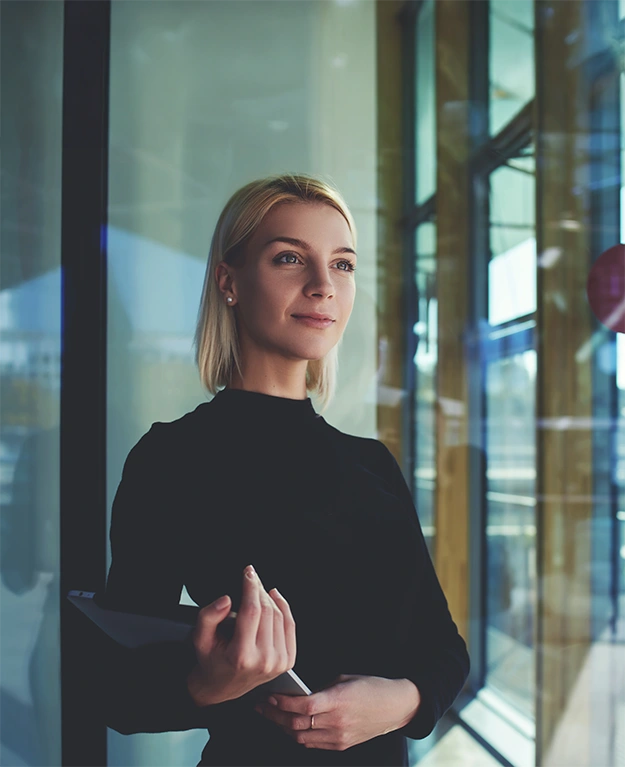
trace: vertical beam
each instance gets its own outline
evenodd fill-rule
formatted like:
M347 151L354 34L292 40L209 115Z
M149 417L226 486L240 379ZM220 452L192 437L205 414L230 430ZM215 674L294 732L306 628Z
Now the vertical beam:
M410 301L405 292L408 286L404 277L404 256L409 260L411 253L404 254L400 221L403 214L405 170L414 159L414 149L405 149L402 120L404 89L404 73L402 69L402 28L397 16L404 4L401 0L378 0L376 4L377 108L378 161L377 166L377 255L378 367L382 364L382 376L378 384L377 431L379 439L385 442L404 470L409 469L410 442L403 433L406 413L402 411L402 403L410 401L405 387L406 367L411 358L406 358L404 340ZM414 146L412 136L409 147Z
M88 645L89 630L65 596L69 589L102 590L105 581L106 527L105 453L106 447L106 243L108 160L108 107L110 4L108 0L73 0L64 4L64 43L62 198L62 338L60 482L61 492L61 595L62 765L106 765L106 728L87 706L94 698L85 670L96 661Z
M467 359L468 422L467 437L470 446L468 456L468 530L472 531L468 538L468 561L472 563L470 570L469 591L468 645L472 650L469 683L476 690L482 686L487 674L487 629L488 567L486 477L486 450L484 432L486 409L485 371L482 335L488 316L488 266L490 258L490 190L489 168L485 166L475 149L484 147L489 139L489 77L490 3L484 0L476 0L470 4L471 52L470 92L471 110L469 117L471 124L470 139L473 158L470 164L469 247L471 265L468 276Z
M556 737L558 728L590 644L591 606L592 435L592 370L589 343L592 333L592 320L585 293L589 262L588 114L582 63L587 42L582 0L555 3L536 0L536 111L537 253L554 253L551 265L538 271L537 341L538 351L537 388L537 569L538 580L536 649L537 653L537 765L595 764L589 745L590 711L576 719L577 726Z
M436 21L437 199L437 261L439 358L437 388L438 416L436 460L437 473L435 562L438 575L461 634L467 638L468 627L469 541L468 537L469 497L468 391L464 336L469 310L470 261L469 190L470 106L469 69L471 3L460 0L436 0Z

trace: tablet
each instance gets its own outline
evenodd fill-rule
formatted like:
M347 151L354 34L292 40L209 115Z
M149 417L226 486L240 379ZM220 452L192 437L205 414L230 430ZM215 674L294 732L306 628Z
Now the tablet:
M158 615L140 611L130 612L104 605L96 592L74 590L70 590L67 595L68 600L73 604L117 643L132 649L148 644L164 641L185 641L196 625L199 607L191 605L178 605ZM309 695L313 692L292 669L271 680L254 689L267 694L274 693L292 695ZM228 639L232 635L236 613L232 612L217 630Z

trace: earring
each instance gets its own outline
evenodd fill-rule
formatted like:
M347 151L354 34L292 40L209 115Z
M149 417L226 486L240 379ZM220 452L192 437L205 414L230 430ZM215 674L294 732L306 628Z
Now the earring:
M227 297L227 299L225 299L229 302L232 302L233 298L232 300L232 297Z

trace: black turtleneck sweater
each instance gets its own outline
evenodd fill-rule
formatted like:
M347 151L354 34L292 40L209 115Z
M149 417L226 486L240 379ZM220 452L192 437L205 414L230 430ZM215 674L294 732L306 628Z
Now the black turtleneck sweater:
M192 642L163 642L131 651L108 642L101 651L99 698L107 725L124 734L208 728L210 735L200 765L408 765L405 735L416 740L427 736L463 688L470 667L466 646L450 614L428 552L408 486L393 455L381 441L344 434L315 412L310 398L299 400L228 388L174 422L156 422L129 453L113 504L110 534L112 558L105 598L121 608L160 612L178 604L183 585L197 604L203 606L228 593L235 610L239 608L243 568L253 563L267 591L276 586L289 602L298 630L296 672L315 692L343 673L411 679L422 694L420 708L408 726L341 752L305 748L256 711L247 697L208 707L197 707L188 693L186 679L196 660Z

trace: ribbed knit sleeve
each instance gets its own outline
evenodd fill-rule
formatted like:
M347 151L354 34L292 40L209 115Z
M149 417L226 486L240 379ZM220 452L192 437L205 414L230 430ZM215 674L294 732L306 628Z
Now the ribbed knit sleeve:
M412 739L422 739L428 736L445 713L451 706L464 686L470 670L470 660L465 641L459 633L450 613L447 600L438 579L423 534L412 496L399 465L393 455L381 442L383 448L387 477L392 490L402 501L414 524L414 538L416 542L415 563L416 572L414 593L410 595L406 635L402 637L406 660L402 674L416 685L421 695L421 703L413 719L398 732Z
M183 585L180 548L176 542L182 501L176 497L180 487L172 458L175 448L169 444L169 424L155 423L131 450L125 462L121 480L113 502L110 532L112 559L104 598L108 605L131 611L135 609L157 613L178 606ZM121 733L176 731L209 727L212 716L221 705L198 708L187 690L187 677L197 661L190 631L187 641L165 641L132 649L125 648L106 637L102 638L99 680L103 713L107 725Z

